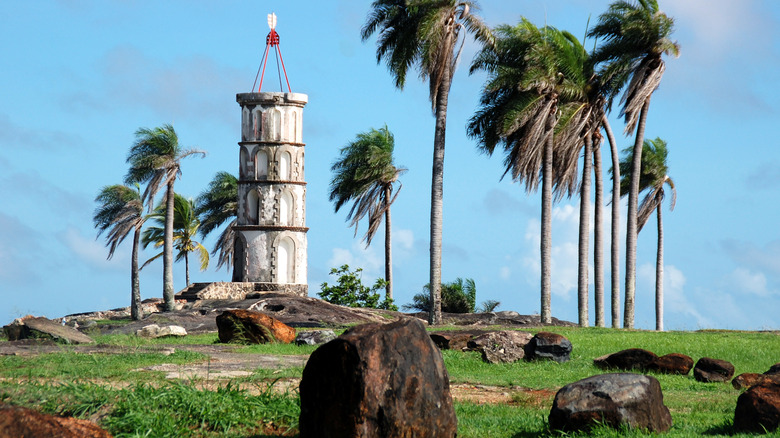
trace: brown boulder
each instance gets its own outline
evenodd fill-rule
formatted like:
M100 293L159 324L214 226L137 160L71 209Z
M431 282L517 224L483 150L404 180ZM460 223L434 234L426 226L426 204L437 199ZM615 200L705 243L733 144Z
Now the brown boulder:
M389 324L369 324L358 326L314 351L307 362L299 388L301 408L299 427L301 438L356 437L456 437L457 423L450 392L448 375L441 354L425 331L424 325L417 319L405 318Z
M70 417L62 417L45 414L23 407L5 404L0 404L0 437L36 437L59 438L112 438L110 434L92 422Z
M617 428L624 426L636 429L644 429L654 432L668 431L672 424L672 419L669 410L663 403L663 395L658 380L650 376L628 373L619 373L593 376L565 386L556 394L548 420L551 430L569 431L588 430L595 425L604 424Z
M482 335L489 332L482 330L451 330L449 331L445 331L429 332L429 336L436 346L442 350L457 350L461 351L468 348L468 342L472 340L474 337Z
M567 362L570 358L570 354L573 348L571 342L563 336L555 333L547 332L538 332L528 343L525 348L525 358L528 360L542 359L553 360L560 363Z
M285 343L292 343L296 336L295 329L274 318L259 312L241 309L234 309L225 311L216 317L216 321L220 342L238 342L260 344L272 342Z
M775 382L776 383L780 383L780 375L773 374L744 373L737 376L732 379L732 386L736 389L746 389L758 384Z
M733 425L735 430L739 432L748 432L763 433L764 431L771 432L777 430L780 425L780 383L775 382L759 383L740 395L737 401Z
M734 373L735 369L733 365L727 361L705 357L703 357L697 361L693 371L694 377L697 381L704 382L726 382L730 380Z
M670 353L656 358L648 365L647 369L667 374L672 374L687 375L693 367L694 363L693 359L687 355L676 353Z
M768 375L776 374L780 375L780 363L777 363L770 367L770 369L763 374Z
M598 358L594 359L594 365L599 368L604 369L614 369L630 371L631 370L638 370L645 371L658 357L656 354L646 350L637 348L631 348L614 353L602 356Z

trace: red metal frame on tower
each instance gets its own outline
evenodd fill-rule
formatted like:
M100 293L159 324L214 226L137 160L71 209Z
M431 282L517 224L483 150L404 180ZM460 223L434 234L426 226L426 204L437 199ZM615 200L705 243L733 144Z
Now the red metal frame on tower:
M262 74L260 74L260 81L257 92L261 92L265 70L270 50L268 49L274 47L278 56L277 65L281 62L281 66L284 73L285 80L288 88L288 92L291 92L289 81L283 61L279 44L280 39L279 34L275 31L276 23L276 15L273 13L268 15L268 23L271 30L270 31L266 38L266 46L262 61ZM280 86L281 84L281 73L280 75ZM256 77L255 83L257 83L257 79Z

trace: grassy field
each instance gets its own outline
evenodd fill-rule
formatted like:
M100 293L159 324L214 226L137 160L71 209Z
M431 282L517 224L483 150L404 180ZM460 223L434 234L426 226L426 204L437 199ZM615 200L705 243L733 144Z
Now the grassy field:
M184 364L205 361L205 355L179 350L170 355L148 351L147 347L162 343L210 344L216 342L216 334L190 336L181 340L149 341L126 335L96 336L99 343L128 347L122 354L76 354L63 347L61 352L30 357L0 355L0 400L37 408L44 411L93 419L118 437L160 436L236 437L294 436L300 406L296 391L281 393L270 390L276 379L301 376L302 368L279 370L257 370L252 376L214 385L195 380L169 382L161 372L135 370L157 364ZM494 365L483 363L477 353L444 351L443 355L452 383L495 386L510 395L511 403L455 403L459 426L459 437L485 437L508 438L561 436L547 429L547 418L555 391L564 385L603 372L592 365L592 360L598 356L632 347L644 348L661 355L674 352L690 355L695 361L704 356L727 360L735 365L736 374L748 372L762 373L780 361L780 335L772 333L722 331L672 332L663 333L604 329L548 328L567 337L574 346L571 361L561 364L550 362L519 362L512 364ZM657 375L663 389L665 403L671 410L674 424L666 437L733 436L731 423L739 391L726 384L695 382L693 376ZM290 345L267 345L240 348L244 354L309 355L315 348ZM647 436L643 432L600 428L587 436Z

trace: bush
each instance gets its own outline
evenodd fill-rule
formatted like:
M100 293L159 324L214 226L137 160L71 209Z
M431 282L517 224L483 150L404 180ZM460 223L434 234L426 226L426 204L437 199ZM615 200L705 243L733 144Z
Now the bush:
M338 275L337 284L330 286L327 282L321 283L321 290L318 294L320 298L330 303L344 306L381 309L390 310L398 310L391 300L386 299L380 302L380 295L377 291L386 287L387 282L383 279L379 278L375 281L374 285L370 288L362 284L362 268L358 268L354 271L350 271L349 266L345 264L338 268L332 268L329 275Z
M442 312L453 313L474 313L476 302L476 287L473 279L466 279L458 278L453 282L441 284L441 308ZM428 312L431 310L430 294L430 285L426 284L423 288L424 292L414 295L413 299L413 303L404 305L404 310L414 310Z

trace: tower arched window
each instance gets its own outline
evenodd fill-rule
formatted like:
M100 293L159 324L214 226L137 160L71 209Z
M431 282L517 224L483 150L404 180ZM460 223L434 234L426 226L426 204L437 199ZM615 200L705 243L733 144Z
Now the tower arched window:
M272 126L272 140L277 141L281 141L281 136L282 132L281 128L282 124L282 116L281 112L277 109L272 109L272 121L271 119Z
M277 253L277 283L287 284L294 283L294 273L295 243L291 237L285 235L279 242Z
M288 191L286 190L282 192L280 197L279 220L280 224L284 226L292 226L294 218L294 200L293 195Z
M280 154L279 161L279 179L283 181L287 181L291 179L291 155L289 151L284 151Z
M259 199L258 194L256 189L251 189L247 196L247 215L246 219L248 224L259 224Z
M261 150L257 152L255 161L256 165L256 179L261 180L267 179L268 173L268 163L269 161L267 151Z

